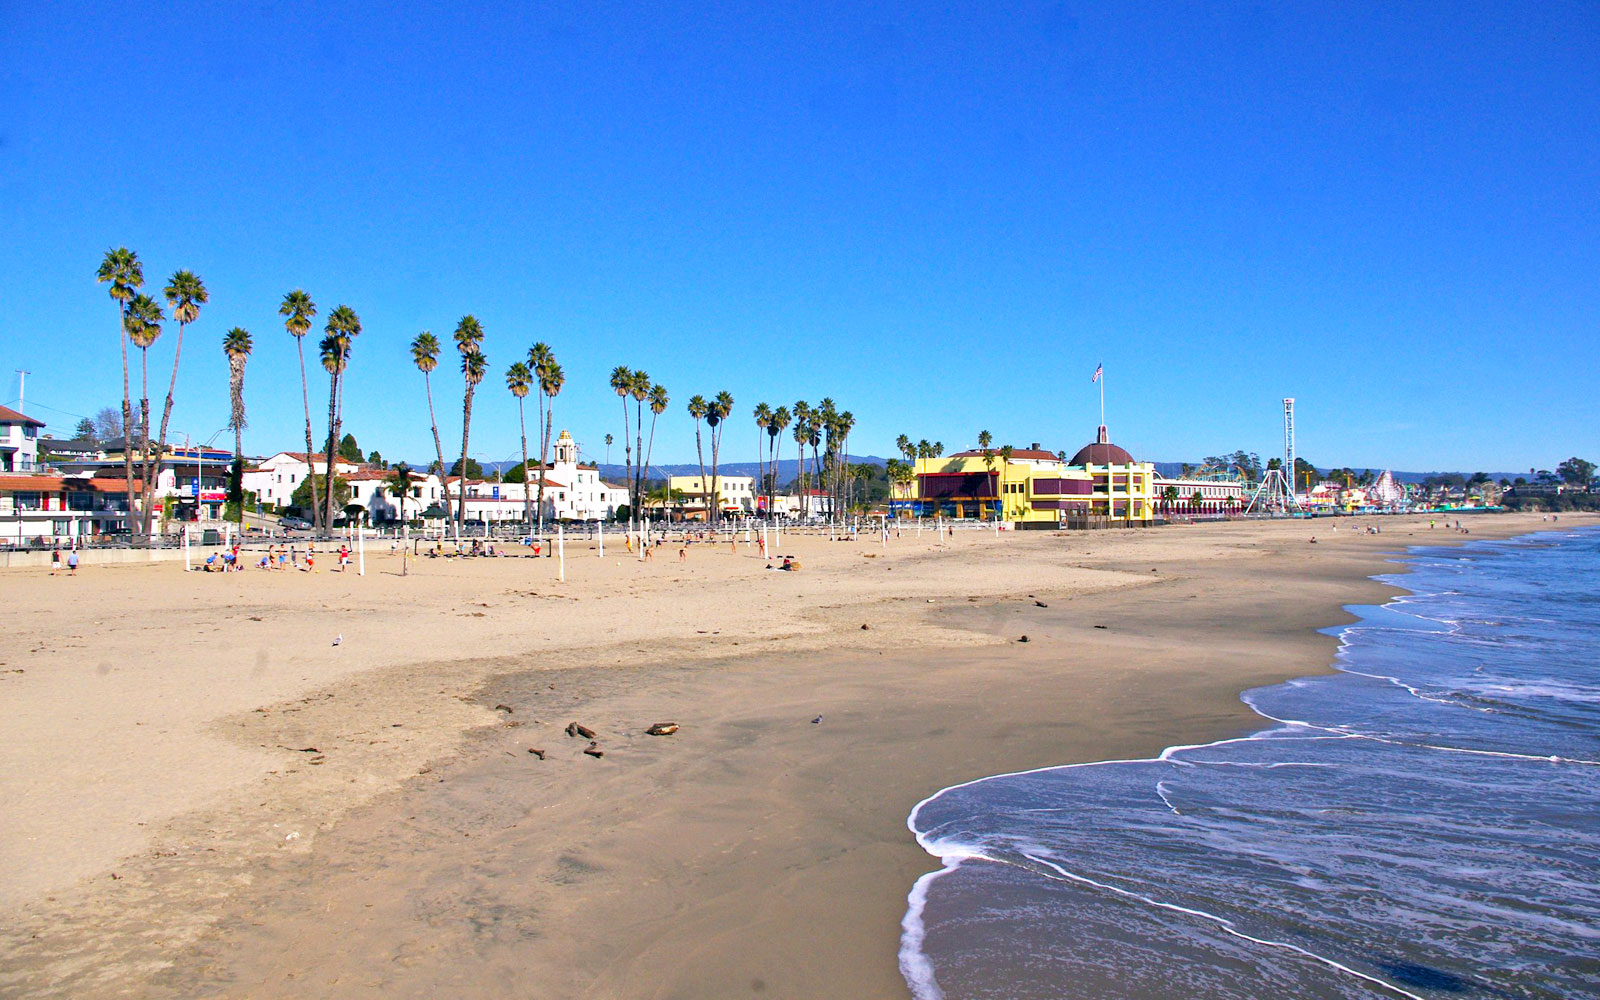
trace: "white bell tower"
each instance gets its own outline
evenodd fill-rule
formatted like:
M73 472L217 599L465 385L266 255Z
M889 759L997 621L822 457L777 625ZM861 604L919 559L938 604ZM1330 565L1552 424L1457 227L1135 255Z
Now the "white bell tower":
M567 430L563 429L554 446L553 459L555 464L559 465L563 464L576 465L578 460L578 446Z

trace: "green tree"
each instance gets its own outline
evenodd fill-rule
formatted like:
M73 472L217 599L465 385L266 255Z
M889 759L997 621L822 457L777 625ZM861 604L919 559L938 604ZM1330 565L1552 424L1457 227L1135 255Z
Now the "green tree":
M647 477L653 455L653 440L658 418L667 408L669 404L668 393L662 385L655 383L650 388L648 395L648 404L652 414L649 436L643 460L643 464Z
M413 477L410 468L402 461L394 469L387 484L397 502L401 527L401 536L402 576L409 575L409 551L408 536L409 518L406 507L412 489Z
M388 463L384 460L379 451L373 449L366 457L367 464L380 468L388 469Z
M1594 480L1596 467L1594 463L1574 456L1560 463L1556 470L1557 475L1567 484L1576 487L1587 487Z
M702 433L702 421L706 419L710 411L710 404L699 394L691 397L687 405L687 412L695 421L697 457L701 475L699 481L703 498L708 488L704 457ZM705 510L705 519L708 523L711 517L709 502L707 502Z
M441 442L431 392L431 374L437 367L440 346L436 338L431 332L423 331L416 336L410 346L412 357L415 365L424 376L426 394L432 432L436 447L437 470L441 473L444 468ZM448 517L450 513L450 502L448 490L443 490L443 505Z
M1168 485L1163 491L1162 496L1164 503L1169 511L1176 506L1180 495L1178 487L1174 485Z
M720 523L722 516L720 500L720 480L719 476L720 442L722 434L722 425L731 414L734 406L734 398L727 390L719 392L708 406L707 423L711 430L712 446L712 480L710 489L712 506L715 511L715 522Z
M632 501L633 477L633 455L629 429L629 420L628 399L632 392L633 372L625 366L617 366L610 373L609 385L622 401L624 419L625 473L630 492L629 524L632 520L632 511L636 508Z
M92 440L95 436L95 425L92 419L86 417L81 419L76 426L74 432L74 438L81 440Z
M301 377L305 425L306 459L308 466L314 462L314 451L308 389L303 352L304 337L309 331L317 311L315 304L305 291L297 289L285 294L278 313L285 317L285 328L295 339ZM309 500L314 527L322 528L322 510L314 493Z
M164 296L171 310L172 319L178 324L172 370L161 419L155 454L159 457L165 455L168 427L174 403L174 395L184 331L187 325L197 319L202 305L208 302L208 293L202 280L190 271L180 270L173 274L164 290ZM150 507L155 483L148 476L145 485L145 508Z
M480 463L475 459L467 458L465 465L465 477L470 480L482 480L484 476L484 471ZM460 459L452 462L447 475L457 477L462 475L463 464Z
M768 479L766 512L769 520L775 516L775 496L781 461L782 434L790 424L791 418L788 408L780 405L773 412L767 427L771 460L771 472Z
M538 508L539 530L541 534L543 529L544 493L545 478L543 472L549 462L550 439L553 432L553 402L564 386L564 371L552 354L548 354L544 361L534 372L537 378L541 396L542 416L541 469L538 485ZM555 553L547 547L547 556L553 558Z
M524 402L531 390L533 376L529 366L521 361L516 361L508 369L505 376L507 388L517 401L522 460L521 465L512 471L519 474L515 479L508 475L503 477L506 481L519 482L526 482L528 458L524 411ZM525 523L531 524L533 520L532 500L528 491L524 489L524 497Z
M124 468L129 530L133 530L135 514L132 439L132 414L128 359L129 327L129 309L138 290L143 284L142 266L136 253L124 247L107 250L95 277L98 283L109 283L108 293L117 305L119 312L119 343L122 358L123 394L120 433L124 440Z
M339 458L349 462L359 464L363 462L363 453L355 437L350 433L346 433L340 441L339 446Z
M142 497L139 521L139 531L142 536L148 536L153 512L151 500L155 475L159 470L159 462L153 471L150 441L150 415L147 362L148 350L161 335L164 316L160 306L150 296L139 294L128 304L129 340L140 350L141 366L141 393L138 429L140 438ZM130 507L130 524L133 513Z
M323 365L330 377L330 394L329 427L325 450L325 480L334 476L335 451L341 425L343 383L354 339L362 330L361 320L349 306L341 304L329 314L321 347ZM324 528L332 528L335 507L332 498L324 498Z
M314 495L327 497L326 477L312 472L306 476L291 494L291 505L302 510L307 509ZM350 500L351 492L348 484L342 476L334 476L332 497L335 505L342 509Z
M230 414L229 425L235 434L235 454L230 479L228 502L238 506L237 521L242 524L243 514L243 495L242 478L244 467L242 451L242 431L247 425L243 391L245 366L252 349L251 335L241 327L233 327L223 340L223 350L228 360L230 376Z
M481 324L473 315L468 314L459 321L453 337L462 359L461 366L464 380L462 466L466 465L468 457L471 412L475 390L487 373L487 360L481 349L484 333ZM464 522L465 500L465 481L458 484L461 502L457 504L456 519L456 536L458 540Z

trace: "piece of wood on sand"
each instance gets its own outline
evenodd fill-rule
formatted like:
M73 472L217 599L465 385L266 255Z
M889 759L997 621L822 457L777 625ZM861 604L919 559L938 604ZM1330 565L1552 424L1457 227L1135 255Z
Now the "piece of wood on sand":
M675 733L680 729L679 724L672 722L662 722L651 725L646 731L646 735L657 736L667 736Z

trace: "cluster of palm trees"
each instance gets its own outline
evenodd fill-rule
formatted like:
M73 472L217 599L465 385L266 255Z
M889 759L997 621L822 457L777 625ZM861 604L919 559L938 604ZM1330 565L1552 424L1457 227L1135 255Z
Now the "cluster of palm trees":
M329 378L329 400L327 434L324 450L324 473L319 484L315 471L315 452L303 347L304 337L311 331L318 308L308 293L298 288L285 294L277 312L284 317L286 330L295 339L301 377L305 424L306 461L312 471L308 478L310 505L314 526L319 531L327 531L333 523L335 514L336 477L334 467L341 426L345 376L351 356L354 340L362 331L361 319L350 306L341 303L329 313L324 325L324 334L319 344L319 359Z
M460 461L458 467L461 502L456 504L453 513L449 510L449 486L442 490L447 513L454 521L458 538L465 523L465 482L467 478L471 420L476 390L488 373L488 360L482 348L485 334L481 323L473 314L466 314L459 320L452 337L458 351L463 379L463 436ZM422 331L412 341L409 348L413 362L424 377L432 433L435 442L437 466L441 480L447 484L449 471L445 465L431 388L431 373L437 368L440 346L437 337L429 331ZM526 394L527 378L512 379L508 372L508 386L514 381L524 386L522 399ZM526 456L525 431L522 437Z
M164 458L185 329L199 318L201 308L210 301L202 278L188 270L176 270L161 293L178 327L171 372L156 438L152 443L147 353L161 335L166 315L159 301L139 290L144 286L143 266L136 252L119 246L106 252L96 273L97 282L109 285L108 291L119 310L119 343L122 357L123 389L122 411L124 470L130 532L148 538L151 529L155 486ZM224 337L223 348L229 362L232 404L230 422L237 438L229 497L242 511L240 483L242 475L242 429L245 424L243 393L244 367L251 350L250 335L237 326ZM128 363L128 344L140 349L141 387L137 420L134 415ZM138 456L139 480L135 479L135 452Z
M564 386L564 374L549 345L541 341L534 344L529 350L526 362L519 361L512 364L506 374L507 387L518 402L524 481L524 500L525 520L531 522L535 519L531 506L534 502L526 485L529 464L523 408L523 402L536 383L540 396L537 408L540 455L537 492L538 530L542 535L543 523L545 473L553 428L553 402Z
M657 421L669 404L668 393L662 385L653 382L644 370L631 370L625 366L618 366L612 370L609 381L610 387L621 400L624 419L625 468L628 482L630 521L638 515L644 494L644 484L653 454L653 439ZM652 415L647 447L643 429L643 410L647 402ZM631 399L634 409L634 420L629 421L629 403ZM629 442L630 426L635 437Z
M686 409L696 424L696 436L697 458L701 473L699 480L705 503L707 521L713 523L720 522L722 513L720 491L720 445L724 423L731 414L735 402L730 392L724 390L719 392L709 401L699 394L691 397ZM706 477L701 421L710 429L712 450L712 472L710 481Z

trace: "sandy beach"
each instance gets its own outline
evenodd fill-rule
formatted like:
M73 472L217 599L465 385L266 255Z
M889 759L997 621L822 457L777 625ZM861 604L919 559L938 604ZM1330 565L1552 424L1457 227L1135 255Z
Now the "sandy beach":
M1072 534L964 530L944 543L911 530L889 541L786 537L801 573L768 572L754 548L668 543L648 564L571 544L563 583L552 559L421 560L402 578L397 557L368 551L367 572L184 574L177 564L87 566L75 579L22 568L0 574L13 616L1 656L0 993L10 996L530 996L558 990L596 997L906 996L895 958L906 890L935 864L904 828L910 807L942 786L988 774L1057 763L1145 755L1252 726L1240 690L1326 669L1335 641L1315 630L1348 620L1342 605L1380 602L1391 590L1368 579L1404 546L1504 537L1551 527L1536 514L1463 516L1470 537L1430 526L1428 516L1215 524ZM594 730L599 758L563 731L574 720ZM645 735L659 721L680 724L672 736ZM1562 528L1597 519L1563 515Z

